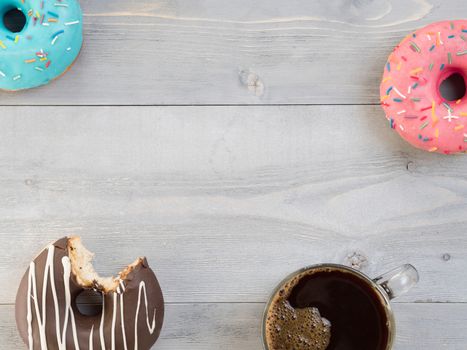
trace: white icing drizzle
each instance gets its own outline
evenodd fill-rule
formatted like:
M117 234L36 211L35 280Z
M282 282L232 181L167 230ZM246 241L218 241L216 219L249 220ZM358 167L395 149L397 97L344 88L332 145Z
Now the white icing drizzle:
M51 244L47 249L47 257L44 272L42 288L42 310L40 307L37 293L36 270L36 266L34 262L30 263L28 276L27 299L27 308L28 340L29 350L34 350L33 327L33 320L32 299L34 302L34 309L39 330L40 350L48 350L46 334L47 289L50 281L51 292L53 298L55 315L57 344L59 350L67 350L67 346L66 337L69 324L71 325L75 350L80 350L75 317L71 304L70 280L71 274L71 263L68 255L62 258L64 288L65 294L65 314L62 326L60 322L60 312L56 287L55 285L54 264L55 247ZM124 350L128 350L125 328L124 317L124 301L123 294L127 288L121 279L117 291L118 292L113 294L113 312L111 328L111 350L115 350L116 342L116 323L118 304L120 304L120 320L123 339ZM138 318L142 300L143 292L146 312L146 321L148 330L152 336L156 327L156 315L157 309L154 307L152 322L150 322L150 313L148 309L148 300L145 282L141 281L139 285L138 300L135 316L135 343L134 350L138 350ZM105 310L105 294L102 293L103 298L102 311L99 330L99 334L101 346L101 350L106 350L104 332ZM94 324L90 330L88 350L93 350Z
M59 306L54 275L54 259L55 247L52 245L47 248L47 257L44 272L42 290L42 309L40 310L37 293L37 285L36 278L35 263L31 262L29 270L28 281L27 308L28 335L29 349L33 350L34 346L33 339L32 323L33 319L32 315L31 298L34 302L35 311L39 332L41 350L48 350L47 343L45 325L46 327L47 295L47 290L50 277L50 284L54 305L57 343L59 350L66 350L66 332L68 328L68 320L71 316L75 350L79 350L79 344L77 336L77 331L73 311L71 307L71 298L69 286L69 282L71 270L69 258L65 256L62 260L64 272L65 304L65 317L63 325L63 332L61 330Z
M106 294L102 293L102 298L103 296L102 303L102 313L101 317L100 330L99 329L100 334L101 350L106 350L105 344L104 331L104 324L105 306L105 295Z
M93 336L94 326L93 324L90 332L89 341L89 350L93 350Z
M120 308L121 326L122 334L123 336L124 350L128 350L127 348L127 344L125 328L124 323L124 303L123 296L124 295L120 294Z
M150 325L149 320L149 316L148 305L146 288L145 283L144 281L141 281L139 285L138 303L137 306L135 317L135 345L134 350L138 350L138 318L141 301L142 291L144 291L145 302L146 312L146 316L147 326L150 333L151 334L153 334L156 326L155 318L156 316L156 308L154 308L154 312L153 316L152 325Z
M28 282L28 289L27 296L28 300L27 305L27 311L28 333L28 340L29 350L33 350L33 341L32 320L32 315L30 299L32 296L31 291L32 287L31 282L31 276L36 273L35 272L35 266L33 262L31 262L30 265L29 269Z
M63 350L66 350L66 333L68 318L71 314L71 320L74 344L76 350L80 350L75 319L74 313L71 304L71 296L69 283L71 274L71 264L70 260L68 256L64 256L62 259L62 263L64 271L64 283L66 303L65 318L66 322L63 331L62 339L63 345Z
M113 314L112 319L111 338L111 350L115 350L115 330L116 322L117 306L118 298L117 300L117 295L115 292L113 295Z

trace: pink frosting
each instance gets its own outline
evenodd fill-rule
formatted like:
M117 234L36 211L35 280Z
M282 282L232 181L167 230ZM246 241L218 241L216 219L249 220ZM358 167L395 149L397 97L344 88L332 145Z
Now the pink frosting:
M467 96L455 101L448 101L441 96L439 87L445 79L456 73L460 74L467 83L467 21L462 20L433 23L409 35L397 46L389 57L385 68L380 90L381 102L390 126L400 134L403 138L416 147L427 151L448 154L467 152Z

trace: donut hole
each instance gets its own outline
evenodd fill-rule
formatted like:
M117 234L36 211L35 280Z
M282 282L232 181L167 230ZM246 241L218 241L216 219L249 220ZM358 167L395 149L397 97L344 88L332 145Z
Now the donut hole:
M12 33L16 33L21 32L24 28L26 24L26 17L25 15L20 9L16 8L11 8L13 9L8 9L3 15L3 23L6 29Z
M76 301L76 306L78 310L82 315L87 316L93 316L100 315L102 312L103 298L102 293L96 292L97 291L87 289L82 291L77 297L75 303Z
M466 85L465 80L462 74L455 72L442 81L439 88L440 94L445 100L450 101L456 101L463 98L466 93Z

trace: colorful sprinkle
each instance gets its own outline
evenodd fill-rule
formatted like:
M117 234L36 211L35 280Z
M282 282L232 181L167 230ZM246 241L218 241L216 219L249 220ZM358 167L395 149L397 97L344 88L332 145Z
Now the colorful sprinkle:
M392 79L392 77L391 76L387 76L389 77L384 78L382 82L384 83Z
M464 125L458 125L453 129L456 131L462 130L464 127Z
M438 150L438 148L437 147L433 147L429 149L429 152L434 152Z
M61 34L65 33L64 32L64 30L60 30L56 32L51 36L52 39L55 38Z
M449 104L445 102L443 102L443 104L446 108L448 111L453 112L453 111Z
M57 18L59 18L59 15L56 13L50 11L46 12L51 16Z
M459 52L457 52L456 55L459 56L467 55L467 50Z
M432 103L432 120L434 124L438 122L439 119L438 118L436 114L436 106L434 100Z
M444 43L441 38L441 33L439 32L437 32L437 45L443 45Z
M421 51L421 50L417 45L416 43L412 42L410 42L410 45L413 51L420 53Z
M422 124L419 128L421 130L425 128L429 125L429 123L427 120L426 122Z
M394 90L398 95L404 99L408 98L400 92L396 87L393 88Z

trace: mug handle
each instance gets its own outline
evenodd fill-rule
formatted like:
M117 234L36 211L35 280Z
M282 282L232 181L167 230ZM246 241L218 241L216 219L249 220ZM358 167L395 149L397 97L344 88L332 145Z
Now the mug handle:
M391 300L398 297L407 292L414 286L418 283L419 279L419 275L415 267L410 264L405 264L386 273L374 279L373 281L383 288Z

